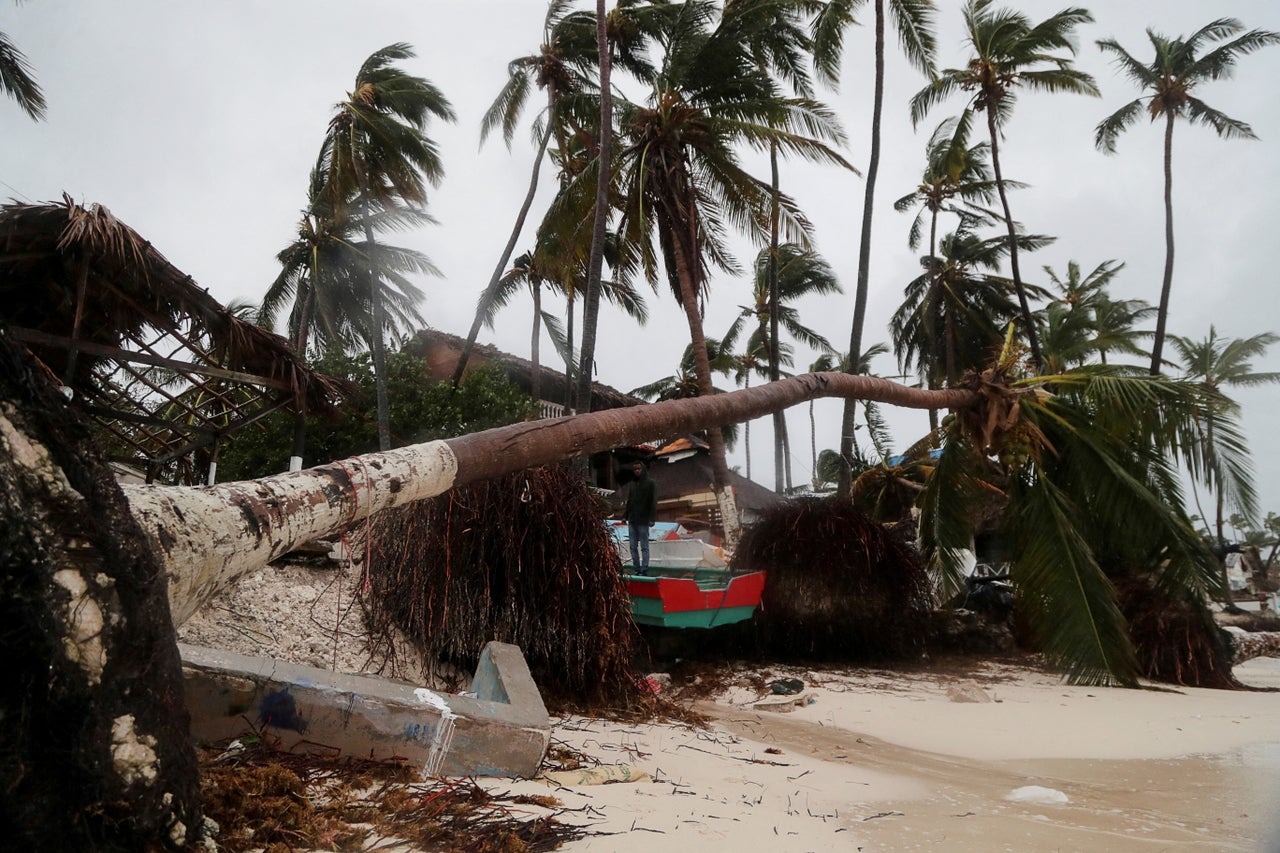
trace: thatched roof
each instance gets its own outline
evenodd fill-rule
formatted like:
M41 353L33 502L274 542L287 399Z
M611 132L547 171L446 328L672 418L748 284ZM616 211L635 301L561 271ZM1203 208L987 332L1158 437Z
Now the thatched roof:
M191 454L210 448L229 433L280 408L297 409L304 399L310 412L330 412L342 396L342 384L307 369L285 339L234 315L102 205L82 207L65 196L61 203L11 204L0 207L0 322L74 392L74 402L107 432L110 456L183 480L192 479Z
M465 343L465 338L432 329L425 329L418 332L404 347L404 351L420 353L427 362L428 375L442 379L450 378ZM474 345L469 365L496 362L501 363L508 379L528 392L532 386L533 362L502 351L490 345L478 343ZM622 392L601 383L592 382L592 410L596 411L647 404L645 400ZM567 398L565 376L562 369L542 364L539 371L540 398L552 402L562 402Z

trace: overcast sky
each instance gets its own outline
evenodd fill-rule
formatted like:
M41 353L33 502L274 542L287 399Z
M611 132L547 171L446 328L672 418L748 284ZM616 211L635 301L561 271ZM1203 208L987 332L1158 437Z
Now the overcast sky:
M507 60L537 49L545 6L540 0L405 0L398 2L121 0L111 3L37 0L0 6L0 30L27 54L49 103L47 121L33 124L10 100L0 100L0 198L51 201L65 192L81 203L103 203L220 300L258 300L278 270L273 256L292 238L325 122L366 56L391 42L409 41L419 55L403 66L437 84L454 104L460 121L428 130L440 144L448 176L428 206L440 224L397 240L427 252L445 276L424 281L423 317L436 329L464 335L527 186L533 148L523 131L509 153L498 138L479 148L479 118L505 80ZM1103 97L1023 94L1001 147L1004 176L1032 185L1010 197L1014 214L1031 232L1057 235L1057 243L1022 260L1025 279L1043 281L1042 265L1063 273L1070 259L1087 271L1108 258L1126 262L1112 295L1157 303L1164 257L1160 128L1140 123L1120 138L1118 155L1104 156L1092 147L1095 123L1140 93L1115 73L1094 42L1112 36L1142 60L1148 56L1147 26L1170 36L1188 34L1215 17L1236 16L1248 27L1280 30L1280 5L1273 0L1167 0L1161 4L1113 0L1090 6L1098 22L1080 30L1078 67L1095 75ZM1177 253L1169 331L1202 339L1213 323L1221 334L1241 337L1280 329L1274 256L1280 183L1280 46L1242 59L1235 79L1208 85L1201 98L1252 126L1262 141L1221 141L1208 129L1179 124L1174 139L1174 194ZM905 244L910 216L893 212L892 202L916 185L925 144L936 122L960 110L959 100L939 106L915 132L905 103L925 82L894 53L889 60L866 341L888 340L887 324L919 262ZM863 193L861 179L829 168L783 163L782 184L811 216L817 247L836 269L847 293L799 305L807 321L843 351L848 345ZM665 288L648 297L653 319L643 331L607 308L602 312L597 379L625 391L673 373L688 336L683 316ZM848 159L864 171L869 152L873 32L868 26L850 35L840 92L824 92L849 133ZM1270 432L1280 426L1280 386L1238 392L1255 455L1262 509L1280 511L1280 461ZM714 280L705 331L719 337L748 298L748 279L721 275ZM480 340L528 358L529 305L516 302ZM941 0L939 64L954 67L964 62L959 1ZM795 480L810 479L809 423L804 407L789 413ZM765 419L751 429L752 478L773 485L770 427ZM836 447L841 406L834 401L817 404L819 448ZM894 415L897 450L919 437L927 425L922 413ZM1038 21L1062 8L1059 2L1026 0L1013 4ZM553 182L547 170L520 252L526 249ZM1255 369L1280 372L1278 346ZM802 371L817 355L801 347L795 362ZM891 356L873 366L884 375L898 372ZM748 266L755 250L742 242L738 255ZM746 468L742 440L730 462Z

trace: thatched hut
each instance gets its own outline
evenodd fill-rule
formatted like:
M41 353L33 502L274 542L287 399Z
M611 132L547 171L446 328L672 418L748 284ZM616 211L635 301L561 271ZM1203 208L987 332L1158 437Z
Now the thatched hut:
M100 205L80 206L65 196L61 203L6 205L0 208L0 320L15 341L25 344L59 382L76 407L91 418L110 459L145 471L145 478L188 483L212 479L219 444L229 435L279 409L331 412L345 391L339 384L308 369L285 339L236 315L165 258L152 244Z

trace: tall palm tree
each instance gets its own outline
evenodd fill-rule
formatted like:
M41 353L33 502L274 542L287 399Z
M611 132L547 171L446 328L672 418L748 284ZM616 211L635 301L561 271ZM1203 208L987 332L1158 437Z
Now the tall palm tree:
M398 205L421 206L426 202L426 185L436 186L443 177L443 168L436 144L424 133L430 117L451 121L456 118L451 106L439 89L425 79L408 74L392 63L415 57L409 44L395 43L372 53L360 67L352 90L335 107L322 148L321 161L329 166L326 184L335 210L352 200L361 209L366 242L374 243L373 214L375 208L388 209ZM390 446L384 341L382 336L384 305L377 282L378 270L370 264L367 287L371 312L370 334L375 374L380 448L386 451Z
M423 322L417 307L423 294L408 276L412 274L439 275L439 271L422 252L367 239L363 212L347 203L334 207L324 184L325 173L317 169L312 172L308 206L298 222L296 238L276 255L282 269L264 295L257 312L257 322L273 328L282 310L288 305L287 332L296 352L305 357L311 349L315 356L330 350L348 351L360 346L372 347L370 291L364 286L370 263L377 267L377 281L384 307L383 332L395 334ZM402 207L380 209L373 205L370 225L375 234L408 229L431 223L430 216L419 210Z
M625 195L621 233L630 244L640 247L642 265L651 281L656 279L659 252L670 284L684 310L689 327L698 379L706 396L713 392L699 306L706 294L710 264L732 272L736 265L724 247L724 230L730 223L765 243L769 231L772 194L768 184L745 172L734 149L743 143L764 151L775 141L784 152L848 167L846 162L827 144L843 138L830 112L810 99L780 96L772 79L761 73L752 56L735 40L715 38L716 4L702 0L690 0L679 6L667 39L660 69L645 106L625 105L622 109L622 183ZM716 492L729 543L735 543L738 531L722 437L716 428L709 435ZM782 196L779 201L783 232L788 239L804 245L809 225L791 199Z
M967 107L985 113L990 143L991 160L1008 234L1010 270L1019 301L1022 326L1028 342L1033 363L1039 365L1041 357L1035 324L1020 272L1016 223L1012 216L1000 163L999 144L1001 128L1011 117L1018 89L1100 95L1092 76L1072 67L1070 58L1055 53L1062 50L1075 55L1074 28L1093 20L1087 9L1069 7L1035 25L1024 13L994 7L994 0L967 0L964 10L966 41L973 52L964 68L945 68L911 100L912 120L918 124L933 106L957 91L971 92Z
M875 36L874 61L875 72L870 157L866 174L854 310L850 338L850 369L856 369L861 362L862 339L868 293L874 195L878 173L885 72L885 0L874 0ZM930 0L888 0L888 11L897 29L900 47L910 62L929 77L934 75L935 42L934 25L935 4ZM853 12L862 5L863 0L829 0L814 22L815 42L814 54L815 64L820 75L832 83L837 79L844 32L853 22ZM852 401L846 401L842 415L841 456L850 459L855 412ZM852 472L841 476L839 490L841 497L848 497Z
M813 97L813 87L807 67L813 52L813 42L804 25L805 19L823 7L817 0L726 0L719 33L742 44L762 73L771 75L800 96ZM777 143L769 145L771 203L767 282L769 305L778 304L779 201L780 179ZM789 482L789 454L786 445L786 427L785 412L773 413L774 437L775 482L781 483L785 473ZM779 350L778 317L772 315L769 319L770 330L768 350L764 353L770 381L779 380L782 361Z
M803 344L823 352L833 353L834 349L826 338L801 322L798 309L792 303L808 295L823 295L842 292L833 269L816 251L790 243L779 245L776 250L765 248L757 255L751 305L743 306L725 336L726 341L735 342L753 319L743 354L751 359L743 367L770 381L775 381L781 365L790 365L790 357L778 335L783 330ZM783 473L775 465L775 491L784 493ZM784 435L775 436L775 444L782 443L783 455L789 455ZM779 419L775 417L775 433L779 430ZM749 425L746 439L749 445Z
M1164 119L1164 143L1163 152L1166 255L1149 371L1155 375L1161 368L1174 261L1174 241L1172 195L1172 140L1175 121L1181 117L1191 123L1211 126L1221 138L1256 139L1250 126L1220 112L1196 96L1195 89L1207 82L1231 77L1239 57L1280 41L1280 33L1258 30L1243 32L1244 26L1235 19L1221 18L1206 25L1188 37L1169 38L1148 29L1147 34L1154 49L1154 57L1149 64L1137 60L1113 39L1098 40L1099 48L1112 55L1114 63L1123 74L1147 94L1127 104L1099 123L1095 132L1095 144L1106 153L1114 153L1118 136L1144 113L1153 121Z
M383 305L381 334L401 332L423 322L417 308L423 293L407 276L414 273L436 275L440 273L423 253L368 240L365 225L366 213L346 203L335 206L325 184L327 174L322 162L311 174L308 206L299 222L296 238L277 255L282 270L264 295L257 312L258 323L273 328L281 309L291 303L287 324L289 338L299 356L306 357L311 347L316 355L332 350L347 351L360 346L373 347L374 327L367 272L375 268L374 286ZM420 226L432 221L426 213L412 208L394 207L384 210L370 204L368 216L374 233ZM290 470L299 470L303 465L306 435L305 399L296 415Z
M45 117L46 103L43 94L35 79L33 70L25 55L14 45L4 33L0 31L0 91L10 95L32 120L41 120Z
M923 273L905 287L903 303L890 321L894 352L903 370L914 369L930 390L958 383L964 373L987 365L1004 340L1006 325L1020 314L1012 280L994 274L1010 251L1006 237L983 238L965 229L942 238L939 257L922 258ZM1035 250L1053 241L1049 236L1019 234L1016 241L1023 250ZM1026 290L1038 298L1045 293L1038 287L1026 286Z
M1216 494L1215 530L1219 546L1224 544L1224 507L1228 503L1252 520L1257 514L1257 499L1251 481L1251 463L1246 449L1229 430L1223 430L1222 422L1238 414L1238 405L1226 395L1227 389L1280 383L1280 373L1254 371L1253 360L1262 357L1270 346L1280 340L1280 335L1265 333L1246 338L1219 337L1211 324L1208 336L1202 340L1170 335L1170 340L1178 354L1184 380L1196 383L1202 389L1205 402L1196 415L1197 438L1185 452L1192 475Z

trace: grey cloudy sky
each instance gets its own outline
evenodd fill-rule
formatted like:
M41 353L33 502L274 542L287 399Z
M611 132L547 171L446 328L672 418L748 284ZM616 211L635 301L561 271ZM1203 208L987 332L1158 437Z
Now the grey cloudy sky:
M367 54L391 42L408 41L419 54L406 68L435 82L454 103L460 121L428 131L441 145L448 176L429 204L440 224L399 240L432 256L445 277L425 280L423 314L434 328L464 335L527 185L533 147L523 132L509 153L498 138L479 148L479 118L506 78L506 61L538 46L545 6L541 0L383 0L377 2L124 0L108 3L37 0L0 6L0 28L28 55L49 102L48 121L33 124L8 100L0 102L0 197L45 202L68 192L76 201L103 203L221 300L257 300L278 271L273 255L291 239L324 125ZM1005 176L1032 185L1010 198L1014 212L1030 232L1057 235L1058 242L1022 261L1028 279L1075 259L1086 271L1111 258L1128 264L1112 286L1116 296L1157 301L1164 255L1160 129L1142 123L1121 138L1116 156L1103 156L1091 144L1095 123L1137 95L1093 44L1112 36L1140 58L1147 58L1147 26L1170 36L1189 33L1216 17L1235 16L1251 27L1280 30L1280 5L1271 0L1169 0L1160 4L1110 0L1089 5L1098 22L1081 29L1078 66L1096 76L1103 98L1027 94L1021 98L1001 149ZM1279 330L1274 263L1280 177L1280 46L1242 59L1236 78L1203 89L1204 100L1253 126L1261 142L1224 142L1207 129L1178 126L1174 144L1174 197L1178 250L1170 320L1172 333L1204 338L1211 324L1230 337ZM943 104L914 132L905 105L924 80L894 54L889 62L866 340L888 340L887 324L919 262L905 245L910 216L894 213L891 202L916 185L929 131L961 103ZM807 321L843 350L848 342L863 187L860 178L828 168L784 163L781 181L814 221L816 242L849 292L799 305ZM653 318L643 331L606 309L602 321L598 379L625 391L673 372L688 335L683 316L665 289L648 297ZM863 169L868 156L872 66L870 27L851 34L840 91L825 93L849 133L848 159ZM1270 432L1280 426L1280 387L1238 392L1254 452L1263 510L1280 510L1280 461ZM750 291L746 277L715 279L706 322L707 334L720 336ZM528 306L515 303L481 339L518 355L528 356ZM958 0L939 2L940 65L957 66L965 59ZM807 412L797 408L789 416L796 481L810 477ZM762 420L752 430L752 474L771 486L770 425ZM817 404L819 448L837 445L839 403ZM892 418L899 450L924 432L924 415L906 412ZM1061 9L1061 2L1011 2L1037 21ZM1280 346L1255 368L1280 372ZM547 201L551 179L546 171L535 212ZM874 366L883 375L898 372L888 356ZM796 361L801 370L817 355L799 348ZM741 440L730 462L746 467ZM742 243L738 256L748 264L755 250Z

